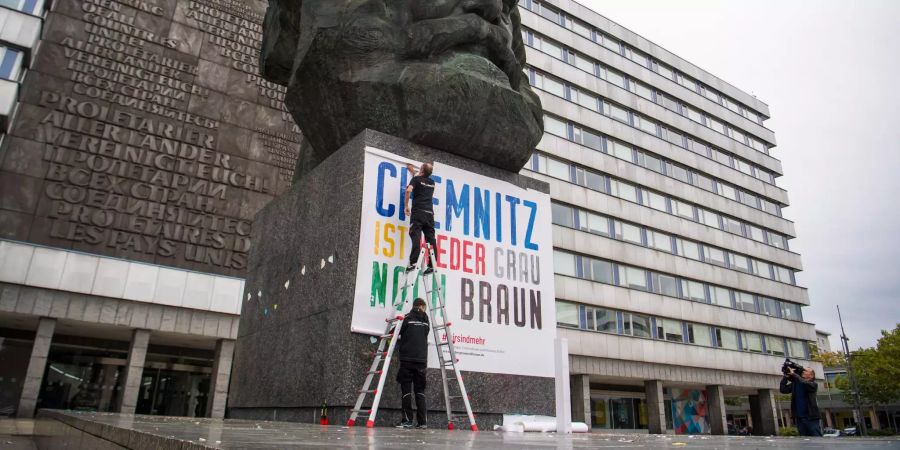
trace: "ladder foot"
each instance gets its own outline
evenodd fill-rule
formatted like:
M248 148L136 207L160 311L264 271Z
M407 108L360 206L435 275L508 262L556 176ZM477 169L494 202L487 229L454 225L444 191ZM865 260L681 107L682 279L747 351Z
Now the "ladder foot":
M373 428L374 426L374 421L372 420L367 420L366 427L369 428Z
M449 424L448 422L448 430L454 430L455 428L455 427L454 423L450 422Z
M355 420L353 419L349 419L346 426L351 427L355 426Z
M477 424L472 424L471 426L471 430L474 431L478 431L478 428Z

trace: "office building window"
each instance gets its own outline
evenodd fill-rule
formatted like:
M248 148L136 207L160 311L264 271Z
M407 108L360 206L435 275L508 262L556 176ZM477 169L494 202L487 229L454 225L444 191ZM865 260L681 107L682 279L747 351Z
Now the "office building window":
M657 329L657 335L659 339L661 339L672 342L684 342L684 335L681 322L675 320L658 318L656 319Z
M728 329L716 328L715 331L716 339L716 343L718 347L726 349L734 350L738 350L738 336L736 331Z
M668 211L666 199L664 196L651 191L644 191L643 197L645 206L661 211L666 212Z
M625 313L623 322L624 326L624 334L639 337L643 337L648 338L652 337L650 317L629 313Z
M44 0L0 0L0 6L1 6L20 11L28 14L39 15L43 8Z
M18 81L21 70L23 54L22 52L6 47L0 47L0 78L12 81Z
M651 277L653 284L654 291L663 295L674 297L678 296L677 290L678 280L674 277L667 275L655 273L651 273Z
M615 180L611 180L611 193L616 196L625 200L632 201L630 202L638 203L637 188L633 185L621 181Z
M614 284L613 267L612 263L605 261L593 259L586 259L585 263L585 276L589 279L598 282L608 284Z
M610 236L609 229L609 220L607 217L581 211L579 211L579 223L582 231L587 231L594 234L597 234L609 237Z
M588 309L592 309L595 316L595 321L596 331L618 334L616 315L615 312L607 309L593 308Z
M806 351L808 347L806 343L800 340L788 339L788 345L789 357L794 358L799 358L804 359L808 357Z
M629 146L620 142L610 140L609 145L610 153L614 156L621 159L625 160L629 162L633 162L633 149Z
M556 203L552 203L551 207L553 223L564 226L574 228L575 225L574 220L574 214L572 208Z
M622 240L640 245L644 245L641 236L641 228L637 226L619 221L614 221L615 239Z
M762 352L762 340L761 336L757 333L747 332L741 332L741 336L742 350L751 352L760 353Z
M671 203L672 203L672 213L679 216L693 221L696 220L694 210L694 206L683 202L678 200L673 199Z
M779 302L773 299L764 297L758 297L759 307L759 313L774 317L781 317L780 312Z
M618 266L619 284L629 288L643 290L648 290L647 281L647 273L645 270L633 267L625 266Z
M782 317L789 320L802 321L802 316L800 306L801 305L787 302L781 302L781 307Z
M709 326L697 324L687 324L688 332L688 339L689 343L698 345L712 347L712 342L710 328Z
M766 348L766 353L771 355L778 356L785 356L786 353L784 339L779 337L771 336L765 336Z
M647 233L648 246L654 249L670 253L672 252L672 237L664 233L651 230L648 230Z
M561 137L566 138L568 137L567 127L566 123L560 120L553 118L549 116L545 115L544 118L544 124L545 132Z
M683 297L694 301L703 302L707 302L704 286L703 284L695 281L687 280L681 280Z
M554 269L555 273L574 277L577 276L575 260L575 255L563 252L555 251L554 254Z
M682 239L678 238L677 243L678 254L685 257L696 260L700 260L700 254L699 245L695 242Z
M556 313L558 325L564 327L579 328L578 309L577 305L571 303L560 301L556 301Z
M703 250L704 252L705 261L710 263L724 267L727 265L726 260L725 252L720 249L713 247L708 246L704 246Z
M721 306L732 308L731 294L730 290L726 288L718 286L710 286L711 303Z
M736 308L745 311L756 313L757 311L755 301L753 295L745 292L735 291L735 304Z

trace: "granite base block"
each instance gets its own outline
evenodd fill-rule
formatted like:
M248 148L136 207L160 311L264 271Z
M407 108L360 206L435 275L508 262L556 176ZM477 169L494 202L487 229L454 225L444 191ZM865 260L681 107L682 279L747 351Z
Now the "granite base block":
M235 350L227 417L287 420L303 422L318 422L318 409L326 402L336 419L347 420L343 416L352 406L371 363L371 352L376 348L368 336L350 332L360 231L365 147L370 146L418 161L436 161L527 188L548 192L548 184L524 176L372 131L366 130L293 185L290 190L263 208L255 217L242 314ZM473 410L479 418L498 417L503 413L554 414L554 379L548 378L465 372L466 387L471 396ZM394 374L390 372L381 405L385 412L376 423L384 424L394 419L389 411L399 411L400 397ZM439 371L429 370L427 400L431 411L444 411Z

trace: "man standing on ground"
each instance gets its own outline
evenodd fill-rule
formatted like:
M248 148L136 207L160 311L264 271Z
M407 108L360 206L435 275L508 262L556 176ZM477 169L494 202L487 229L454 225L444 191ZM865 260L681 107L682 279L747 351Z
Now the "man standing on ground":
M397 380L400 384L402 396L403 419L397 428L413 428L412 397L415 394L416 410L416 428L426 429L427 414L425 393L426 383L427 349L427 339L430 329L428 316L425 312L426 302L421 298L416 298L413 303L411 311L407 314L402 323L398 342L400 363L397 375Z
M409 172L415 175L410 182L406 189L404 203L406 215L410 217L410 236L412 240L412 246L407 273L415 268L420 251L420 243L421 235L424 234L425 239L432 249L436 248L433 205L434 182L430 177L434 166L430 163L423 163L417 174L412 164L406 165ZM429 263L424 274L433 272L432 261L426 256ZM410 199L412 199L412 206L410 209Z
M784 375L780 385L780 393L785 394L792 394L791 401L791 412L796 421L798 432L800 436L823 436L820 421L820 415L816 397L818 386L815 380L815 372L809 368L804 368L800 376L792 369Z

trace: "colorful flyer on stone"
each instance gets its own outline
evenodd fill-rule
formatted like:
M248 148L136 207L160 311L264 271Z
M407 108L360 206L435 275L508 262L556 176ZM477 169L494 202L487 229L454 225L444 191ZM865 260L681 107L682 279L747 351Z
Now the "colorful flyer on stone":
M434 209L437 250L436 276L425 278L443 289L460 369L470 371L546 377L553 377L553 348L556 329L550 195L435 162L432 178L435 184ZM405 167L407 163L421 164L378 149L366 148L359 256L351 331L375 335L384 334L385 318L408 312L413 298L423 297L430 307L438 303L436 288L427 299L423 282L404 291L405 272L411 248L409 221L403 206L403 195L412 176ZM430 336L429 367L437 367L437 359Z

